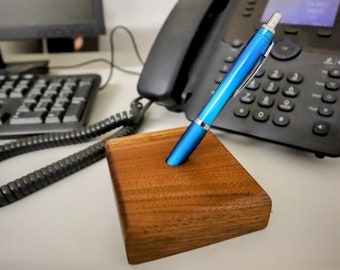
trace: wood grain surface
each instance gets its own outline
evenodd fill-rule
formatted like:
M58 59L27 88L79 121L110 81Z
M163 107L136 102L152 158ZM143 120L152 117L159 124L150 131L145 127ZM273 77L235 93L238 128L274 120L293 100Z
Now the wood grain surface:
M135 264L157 259L214 243L258 230L265 228L268 224L271 208L271 199L251 176L226 149L210 131L195 152L185 164L177 167L168 166L165 161L168 155L185 128L180 128L110 140L106 145L106 153L111 175L125 243L125 247L129 263Z

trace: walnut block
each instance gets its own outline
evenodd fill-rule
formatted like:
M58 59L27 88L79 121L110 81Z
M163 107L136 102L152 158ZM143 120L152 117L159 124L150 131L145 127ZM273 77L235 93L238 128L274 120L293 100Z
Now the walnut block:
M261 187L227 150L210 131L186 163L177 167L168 166L165 160L185 128L180 128L163 131L137 135L110 140L106 145L106 153L112 179L125 245L127 257L130 264L136 264L158 259L242 235L262 229L267 226L271 210L271 199Z

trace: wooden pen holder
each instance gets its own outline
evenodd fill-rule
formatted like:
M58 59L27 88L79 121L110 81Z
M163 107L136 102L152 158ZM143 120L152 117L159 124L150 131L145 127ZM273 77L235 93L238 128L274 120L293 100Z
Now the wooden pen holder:
M186 163L177 167L168 166L165 161L168 155L185 128L180 128L157 132L137 135L111 140L106 144L106 152L122 228L127 256L129 263L135 264L157 259L214 243L262 229L267 226L271 209L271 199L259 185L226 149L210 131Z

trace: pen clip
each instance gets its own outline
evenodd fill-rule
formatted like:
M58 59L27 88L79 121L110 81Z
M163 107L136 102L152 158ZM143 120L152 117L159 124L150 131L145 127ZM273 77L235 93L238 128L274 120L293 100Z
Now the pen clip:
M269 54L274 45L274 42L272 42L264 54L260 56L256 63L245 79L243 81L239 87L235 92L232 98L233 98L239 94L253 78L262 66Z

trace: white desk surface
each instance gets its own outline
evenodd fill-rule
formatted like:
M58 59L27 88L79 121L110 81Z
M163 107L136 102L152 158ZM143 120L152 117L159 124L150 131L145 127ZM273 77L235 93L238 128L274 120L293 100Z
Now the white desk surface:
M269 194L273 203L272 211L268 227L260 231L187 252L151 262L132 266L127 261L108 167L105 159L85 169L0 210L0 268L8 270L21 269L29 270L64 269L80 270L93 269L146 269L150 270L169 269L205 269L265 269L330 270L340 269L340 159L318 159L312 154L247 137L214 130L225 146ZM90 122L95 122L115 113L129 108L129 102L138 95L136 90L137 76L127 75L115 70L115 75L108 87L99 93ZM84 148L87 144L83 144L39 151L19 156L0 163L0 184L6 183ZM184 114L170 112L158 105L153 105L147 113L140 133L155 131L187 125ZM97 54L50 55L52 65L73 63L97 57ZM108 73L106 65L97 65L62 72L99 72L105 80ZM118 64L124 62L124 57L117 57ZM136 62L128 60L126 67Z

